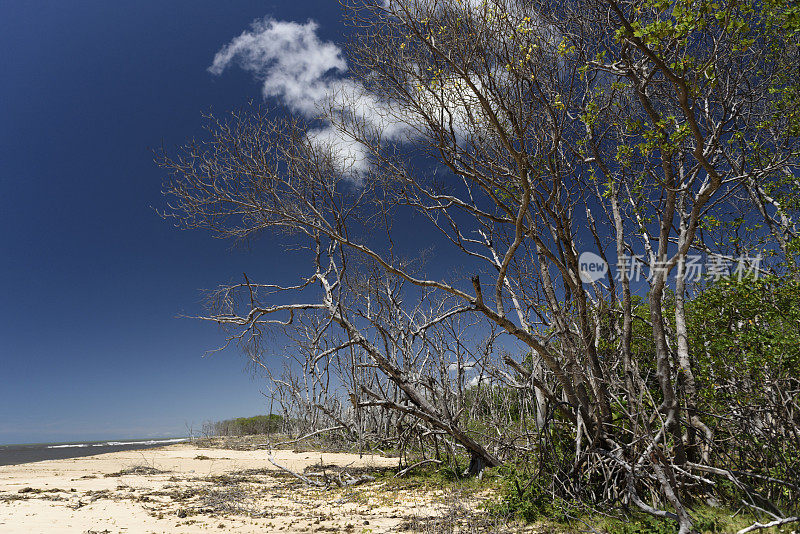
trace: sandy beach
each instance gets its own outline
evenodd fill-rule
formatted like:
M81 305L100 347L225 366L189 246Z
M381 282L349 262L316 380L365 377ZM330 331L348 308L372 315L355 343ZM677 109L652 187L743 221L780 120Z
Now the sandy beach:
M465 515L480 514L480 496L454 495L453 491L392 485L383 478L357 485L326 489L309 486L270 463L270 457L278 464L297 473L323 471L335 476L343 470L355 477L398 466L398 459L378 456L338 453L219 449L181 443L156 449L111 453L64 460L55 460L0 467L0 533L188 533L229 531L238 533L273 532L373 532L430 531L430 526L446 515L454 516L454 501Z

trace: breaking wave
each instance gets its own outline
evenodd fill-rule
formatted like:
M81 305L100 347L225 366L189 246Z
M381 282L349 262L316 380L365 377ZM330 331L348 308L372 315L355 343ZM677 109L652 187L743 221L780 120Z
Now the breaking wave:
M188 438L172 438L174 439L151 440L123 441L110 441L95 443L85 443L63 444L46 446L49 449L72 448L99 447L137 445L155 445L176 443L188 441Z

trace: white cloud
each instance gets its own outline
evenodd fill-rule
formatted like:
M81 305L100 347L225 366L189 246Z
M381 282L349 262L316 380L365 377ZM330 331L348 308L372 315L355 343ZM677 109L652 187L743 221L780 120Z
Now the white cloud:
M463 362L462 366L464 370L470 370L475 367L476 363L477 362L471 361L466 361L468 362ZM452 372L456 372L459 368L459 364L457 363L451 363L448 367L448 371Z
M487 381L485 378L477 376L468 381L467 386L468 387L473 387L478 386Z
M310 119L315 119L325 115L343 123L344 128L329 123L308 133L310 141L330 154L340 171L352 175L364 174L370 167L369 149L342 130L358 130L370 139L374 136L384 142L406 142L415 140L425 128L422 117L411 115L396 103L380 98L357 81L347 77L348 67L341 48L330 42L323 42L317 35L318 26L313 20L302 24L265 18L252 23L251 28L232 40L215 55L209 72L218 76L234 63L252 74L262 82L262 96L279 100L292 111ZM481 115L476 97L463 81L454 78L442 80L437 87L421 87L411 78L408 83L419 86L419 102L429 116L437 117L444 107L443 121L449 124L451 118L457 137L462 140L470 128L470 121ZM465 3L466 8L480 6L483 0ZM468 106L474 112L471 120L467 112ZM479 81L472 81L480 87Z
M369 154L364 146L334 126L329 126L324 128L310 131L308 135L309 140L317 147L330 155L340 170L346 174L352 174L357 175L367 172L369 168Z
M215 56L212 64L208 70L215 75L221 74L231 63L236 62L245 70L252 72L263 82L262 91L265 98L275 97L280 99L294 111L311 116L319 111L318 106L330 93L331 85L335 80L331 73L344 73L348 68L341 49L334 44L320 41L316 33L318 26L312 21L302 24L266 18L253 23L250 31L245 31L221 49Z
M251 27L222 48L215 56L209 72L218 76L232 64L237 64L245 70L253 73L262 83L262 93L265 98L276 98L293 111L309 118L318 118L327 110L376 134L386 141L400 141L408 139L412 131L400 118L400 113L389 103L382 101L357 82L344 77L348 69L342 50L333 43L321 41L317 35L318 25L312 21L302 24L265 18L254 22ZM330 153L340 170L350 174L361 174L369 169L369 156L366 147L347 135L339 127L329 124L325 127L309 132L309 139L320 148Z

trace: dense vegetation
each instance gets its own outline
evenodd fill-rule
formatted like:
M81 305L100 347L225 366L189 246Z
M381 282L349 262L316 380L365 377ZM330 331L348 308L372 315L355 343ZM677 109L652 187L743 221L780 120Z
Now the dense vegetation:
M240 436L266 434L280 432L285 429L284 420L280 415L272 414L268 415L259 415L251 417L244 417L227 420L212 422L208 422L203 425L202 433L206 436Z
M800 283L790 277L767 276L760 279L723 278L708 282L688 304L689 342L698 357L693 364L701 398L697 409L709 418L710 438L703 446L713 450L712 463L726 466L733 473L742 474L756 469L760 474L744 478L746 489L733 482L714 484L698 479L694 490L696 497L718 496L717 505L726 505L735 510L742 500L753 498L755 504L796 511L800 493L800 434L798 430L798 395L800 391ZM573 475L574 441L568 430L558 433L556 424L543 439L550 442L535 454L523 457L501 470L505 488L501 512L532 521L546 519L565 522L591 512L580 499L563 495L564 480ZM490 413L504 412L508 417L505 428L514 429L533 417L524 407L515 391L504 389L480 392L475 388L469 392L466 399L479 399L469 407L470 427L480 428ZM700 532L726 532L731 512L699 507L701 522L695 525ZM637 515L636 525L626 530L619 525L605 524L614 532L677 532L677 527L659 526ZM646 343L646 332L642 332L635 352L640 366L652 368L653 350ZM651 381L648 395L658 396L657 382ZM688 441L691 428L687 426L683 438ZM694 436L702 442L706 436ZM583 484L592 485L588 478Z

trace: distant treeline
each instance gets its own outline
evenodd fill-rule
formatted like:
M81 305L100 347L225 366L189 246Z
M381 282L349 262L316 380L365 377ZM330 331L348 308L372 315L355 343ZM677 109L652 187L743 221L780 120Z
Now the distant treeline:
M244 418L237 418L215 422L208 422L203 425L203 434L210 436L236 436L262 434L281 431L282 430L284 421L282 416L275 414L268 415L260 415Z

